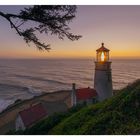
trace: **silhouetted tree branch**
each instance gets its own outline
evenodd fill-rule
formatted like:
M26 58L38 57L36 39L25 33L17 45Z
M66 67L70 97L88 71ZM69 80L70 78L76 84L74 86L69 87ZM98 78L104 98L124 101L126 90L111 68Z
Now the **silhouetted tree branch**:
M74 17L75 19L76 8L78 7L74 6L68 6L62 5L64 6L57 5L59 6L54 5L50 6L51 5L45 5L41 6L31 6L20 11L19 14L15 14L5 13L1 11L0 12L0 16L4 17L10 24L11 26L11 28L15 29L15 30L19 36L23 37L23 38L28 44L32 42L33 43L34 43L36 47L40 50L49 50L51 45L43 43L39 40L37 36L37 32L42 33L54 35L58 36L58 38L63 40L65 37L72 41L77 40L82 37L80 36L82 35L73 35L70 31L69 33L70 29L68 25L70 21L71 22ZM30 27L27 26L31 25L30 26Z

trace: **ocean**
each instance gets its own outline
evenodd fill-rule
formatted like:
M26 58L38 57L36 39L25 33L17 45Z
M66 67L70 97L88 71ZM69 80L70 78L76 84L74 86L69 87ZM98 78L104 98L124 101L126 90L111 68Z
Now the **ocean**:
M50 92L60 90L67 90L72 88L72 83L76 83L77 88L84 87L93 87L94 83L93 84L95 66L94 65L94 59L11 59L13 60L7 59L1 59L0 62L0 112L6 108L9 105L13 103L18 99L28 99L39 95L43 93L41 92ZM120 89L124 87L128 84L139 78L140 78L140 60L133 59L129 60L125 59L119 60L121 59L112 60L112 73L113 85L113 89Z

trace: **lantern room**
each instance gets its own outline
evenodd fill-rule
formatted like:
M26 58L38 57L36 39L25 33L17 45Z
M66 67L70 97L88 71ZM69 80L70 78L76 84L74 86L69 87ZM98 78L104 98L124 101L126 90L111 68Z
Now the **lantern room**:
M110 50L104 47L104 43L102 43L100 48L96 50L97 56L97 62L105 62L109 61L109 52Z

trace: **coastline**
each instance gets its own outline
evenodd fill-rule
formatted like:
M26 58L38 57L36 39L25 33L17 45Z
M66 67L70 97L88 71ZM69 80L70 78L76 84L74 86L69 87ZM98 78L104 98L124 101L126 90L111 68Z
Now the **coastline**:
M60 91L46 92L42 92L40 95L36 96L31 97L33 98L25 99L21 100L23 99L17 99L14 103L9 105L8 107L7 105L7 109L6 107L2 112L1 110L0 115L5 112L11 109L12 108L25 103L29 101L35 100L39 98L45 96L54 94L52 95L57 94L64 92L70 92L70 90L58 90Z
M52 107L48 106L51 107L46 109L50 110L48 115L50 115L56 112L66 111L67 109L71 107L71 90L58 90L60 91L48 92L42 92L42 94L29 99L21 100L19 99L14 103L10 105L4 110L0 113L0 134L4 134L10 130L13 129L15 129L15 121L17 116L19 112L29 107L33 104L40 103L40 102L44 103L44 102L48 104L54 104L55 107L55 109L57 105L57 108L63 108L61 109L55 110L53 108L51 112L51 108ZM113 94L116 95L120 89L118 90L113 90ZM60 104L60 107L59 106Z
M13 108L14 107L19 106L17 105L23 104L29 101L34 100L47 95L52 94L50 95L54 94L58 94L62 92L71 92L71 90L58 90L60 91L46 92L42 92L41 95L35 96L31 98L22 100L23 99L17 99L14 103L9 105L8 107L7 105L7 109L6 107L2 112L1 110L0 115L3 113L4 113L9 110ZM119 90L122 90L120 89L116 90L113 90L113 94L116 95Z
M13 104L8 107L0 113L0 134L4 134L10 130L13 129L15 129L15 121L17 116L19 112L29 107L34 104L41 103L45 104L46 108L48 111L48 115L50 115L56 112L66 111L67 109L71 107L71 103L70 96L71 91L69 90L60 90L62 91L48 92L50 93L45 92L41 95L37 96L34 96L33 98L25 100L23 100L19 102ZM57 109L56 107L57 105Z

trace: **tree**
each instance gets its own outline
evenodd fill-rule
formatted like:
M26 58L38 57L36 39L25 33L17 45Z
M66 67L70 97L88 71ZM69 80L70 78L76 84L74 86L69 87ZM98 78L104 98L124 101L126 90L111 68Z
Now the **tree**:
M53 35L56 35L58 38L63 40L65 37L72 41L77 40L83 36L79 35L75 35L70 32L70 28L68 25L72 20L75 16L76 11L77 7L76 6L56 5L39 5L37 6L32 6L26 7L17 14L5 13L1 11L0 12L0 16L4 17L10 24L11 26L11 28L15 29L15 30L19 36L23 37L27 44L34 43L35 46L40 50L49 50L50 48L50 44L46 44L41 42L38 38L37 35L39 31L40 35L42 33Z

